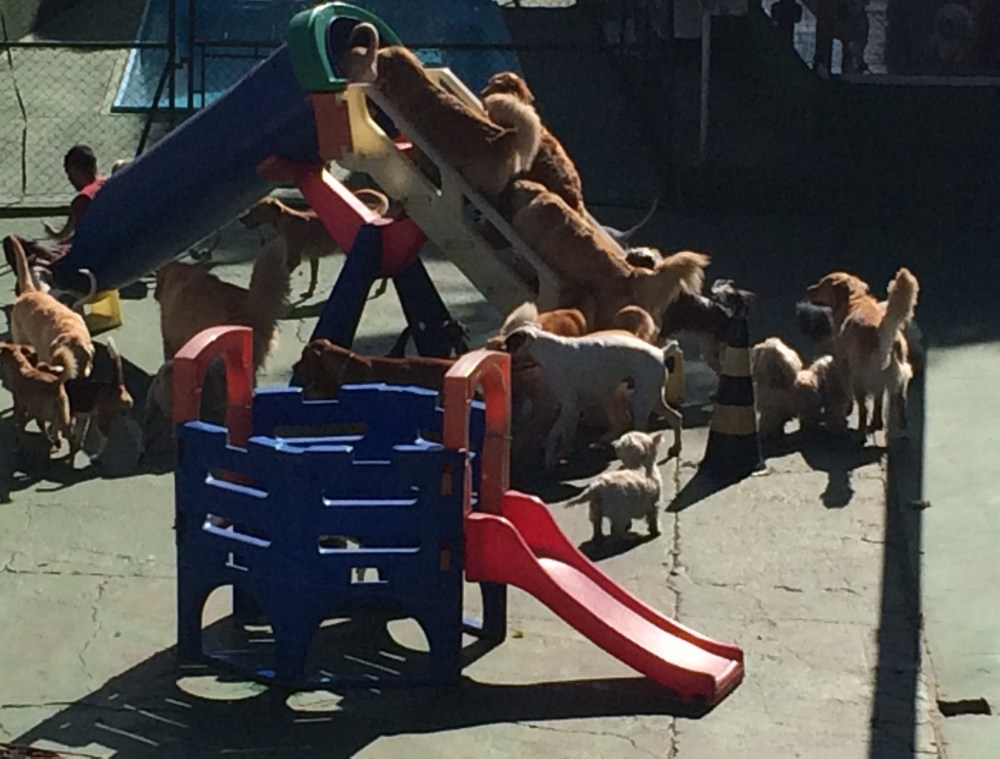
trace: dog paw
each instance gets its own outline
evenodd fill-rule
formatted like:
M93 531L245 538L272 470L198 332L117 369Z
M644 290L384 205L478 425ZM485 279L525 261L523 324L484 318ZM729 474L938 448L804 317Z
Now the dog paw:
M667 453L669 459L670 458L679 457L681 451L681 447L680 443L675 445L671 446Z

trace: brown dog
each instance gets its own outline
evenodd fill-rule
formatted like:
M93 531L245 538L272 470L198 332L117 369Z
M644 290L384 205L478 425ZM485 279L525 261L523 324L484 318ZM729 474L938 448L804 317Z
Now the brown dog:
M511 224L527 244L566 281L589 293L598 305L593 328L602 329L610 327L616 314L625 306L634 305L642 307L656 320L682 291L700 292L704 278L704 269L711 259L705 254L686 251L667 256L652 269L631 266L593 225L567 205L560 197L534 181L516 180L512 195L515 212Z
M10 314L10 330L14 342L32 346L37 352L41 361L50 363L61 371L63 381L78 376L88 376L92 368L94 349L89 332L82 316L37 287L29 269L23 248L17 237L11 237L16 261L17 279L20 294L15 301Z
M530 168L537 152L541 137L541 123L533 107L510 111L514 122L511 128L500 126L489 119L484 112L477 112L433 82L416 56L407 48L395 45L378 49L378 34L372 26L367 32L371 38L365 59L354 64L354 81L369 82L396 109L409 126L421 134L472 187L490 197L499 196L514 175Z
M129 412L134 404L133 398L126 388L122 361L113 341L109 339L107 345L114 369L114 375L111 382L96 382L91 378L79 378L66 383L73 423L73 433L72 448L73 453L81 448L90 425L95 425L103 445L109 436L112 422L118 417Z
M276 334L277 321L288 293L289 279L284 238L278 237L259 253L254 263L249 289L225 282L200 267L180 262L169 262L157 271L154 297L160 303L162 336L165 360L170 360L187 341L206 328L228 324L250 326L253 331L253 364L255 374L265 362Z
M319 259L343 252L315 211L293 209L276 198L269 196L260 200L239 217L239 221L250 230L269 225L276 233L284 238L287 246L287 264L289 272L293 272L305 258L309 261L310 269L309 287L301 296L307 298L314 294L318 283ZM373 190L359 190L356 194L366 202L371 196L373 210L381 216L389 210L389 202L385 196Z
M832 308L835 332L834 353L848 387L859 407L859 430L863 436L883 428L883 401L886 391L898 404L901 429L906 427L905 403L908 384L912 377L907 342L901 330L912 319L919 290L918 281L908 269L902 267L888 287L888 298L883 307L870 292L867 283L847 272L832 272L807 288L807 297L813 304ZM868 396L874 397L873 415L869 426L867 403Z
M336 398L340 387L345 384L374 382L425 387L441 391L444 376L454 363L454 359L415 357L395 358L376 356L363 356L324 339L318 339L310 342L303 350L302 357L293 367L294 372L302 378L305 398Z
M542 124L538 153L529 170L521 173L520 177L540 184L563 199L568 206L582 215L586 215L581 179L575 165L558 139ZM512 71L504 71L492 75L481 93L484 107L492 120L503 125L510 103L497 95L511 95L525 105L534 108L535 98L522 77Z
M33 351L25 346L8 343L0 343L0 365L4 371L6 383L12 395L15 421L19 438L23 441L28 421L35 420L39 428L49 442L48 454L60 446L60 434L72 442L72 433L69 402L64 383L64 371L44 363L33 363Z

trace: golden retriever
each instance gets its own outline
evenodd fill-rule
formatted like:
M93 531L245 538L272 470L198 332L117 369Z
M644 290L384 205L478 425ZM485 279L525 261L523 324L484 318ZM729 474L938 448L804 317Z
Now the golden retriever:
M521 178L537 182L563 199L568 206L582 215L586 215L581 178L575 165L558 139L542 123L538 153L529 169L521 173ZM505 124L511 104L509 99L499 95L513 96L520 103L534 108L535 98L522 77L512 71L504 71L492 75L481 93L484 107L492 120L499 124Z
M609 237L571 208L557 195L536 182L516 180L512 194L514 213L512 223L515 230L550 267L568 283L588 293L598 305L593 328L608 329L621 308L632 305L643 307L658 324L663 311L684 291L700 292L704 278L704 268L711 262L706 254L685 251L666 256L651 269L631 266L617 251Z
M14 342L30 345L37 351L40 359L62 372L64 381L79 376L88 376L92 369L94 349L88 329L82 316L37 287L28 266L25 254L20 242L16 237L12 237L20 295L16 299L10 314L10 330Z
M160 305L160 320L165 360L170 360L185 343L206 328L223 325L244 325L253 329L253 367L255 373L263 366L276 335L277 323L288 293L289 275L286 263L286 245L282 237L277 237L258 254L254 264L249 289L222 281L201 267L176 261L168 263L157 270L154 296Z
M395 44L378 49L378 32L370 25L366 31L370 38L365 57L352 64L352 81L368 82L397 109L400 115L413 129L418 131L473 188L490 197L498 197L514 176L530 168L537 152L541 137L541 122L533 108L510 109L512 124L510 128L496 124L483 112L474 110L431 80L418 58L407 48Z
M886 392L897 403L901 430L906 428L905 404L908 384L912 376L906 339L901 331L913 317L920 286L915 276L907 268L900 268L888 288L888 297L883 307L870 292L868 285L855 275L842 271L832 272L807 288L807 298L815 305L829 307L832 311L835 332L834 351L849 389L859 407L859 432L864 436L883 428L883 400ZM873 415L869 426L867 403L868 396L874 397Z

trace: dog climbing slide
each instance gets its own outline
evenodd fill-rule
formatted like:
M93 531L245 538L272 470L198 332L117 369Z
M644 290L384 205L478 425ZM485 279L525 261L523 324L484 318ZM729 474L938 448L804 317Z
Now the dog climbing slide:
M287 43L220 96L107 181L77 231L71 252L53 268L54 279L63 287L86 291L90 282L80 271L87 268L95 277L99 291L123 287L158 268L222 226L289 177L270 175L261 168L276 162L318 170L331 159L349 170L369 174L389 196L403 203L408 215L499 311L505 313L527 299L537 300L542 308L556 306L561 285L551 270L519 239L502 215L439 157L433 146L374 92L339 79L331 59L356 20L372 20L387 43L399 42L393 30L365 10L342 3L331 3L298 13L289 27ZM473 108L481 108L478 100L449 68L427 68L428 74ZM438 188L405 155L409 144L414 144L437 165L442 178ZM394 141L371 116L367 100L373 101L409 141ZM487 242L468 216L472 208L498 231L499 249ZM343 227L337 219L323 218L328 227ZM344 207L338 197L326 205Z
M660 614L621 588L575 547L562 532L544 504L535 498L509 490L503 497L500 515L474 511L466 516L466 577L471 581L507 583L521 588L535 597L598 646L650 678L680 694L685 701L711 706L719 702L741 682L744 670L742 650L736 646L712 640Z

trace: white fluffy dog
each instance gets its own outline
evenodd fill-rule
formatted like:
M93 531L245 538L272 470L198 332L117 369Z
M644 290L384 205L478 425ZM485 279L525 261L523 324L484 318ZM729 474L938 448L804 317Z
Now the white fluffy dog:
M771 337L753 347L751 357L756 406L760 416L759 433L763 437L781 434L786 422L798 418L803 429L814 428L824 421L831 428L844 429L853 404L841 373L832 356L826 354L805 368L797 352L777 337Z
M603 518L607 518L610 523L612 538L621 539L627 534L634 519L646 519L650 536L659 536L659 505L662 489L662 480L656 464L657 449L663 434L653 436L640 432L631 432L614 442L613 446L623 461L622 468L601 474L591 482L583 492L564 505L570 507L583 503L589 503L589 517L593 527L593 540L597 542L603 539Z
M539 365L544 385L556 396L560 408L559 416L547 436L545 446L545 466L547 470L557 463L561 455L571 449L581 410L589 403L604 404L618 436L629 428L629 419L624 419L614 400L616 391L621 383L631 381L633 389L630 400L632 426L645 431L651 413L655 411L666 419L675 436L669 455L678 455L681 448L681 414L668 406L664 398L664 387L667 375L666 362L680 351L677 341L671 341L661 350L632 335L618 332L597 333L581 337L567 338L545 332L534 326L524 326L510 333L505 340L505 348L516 359L529 358Z

